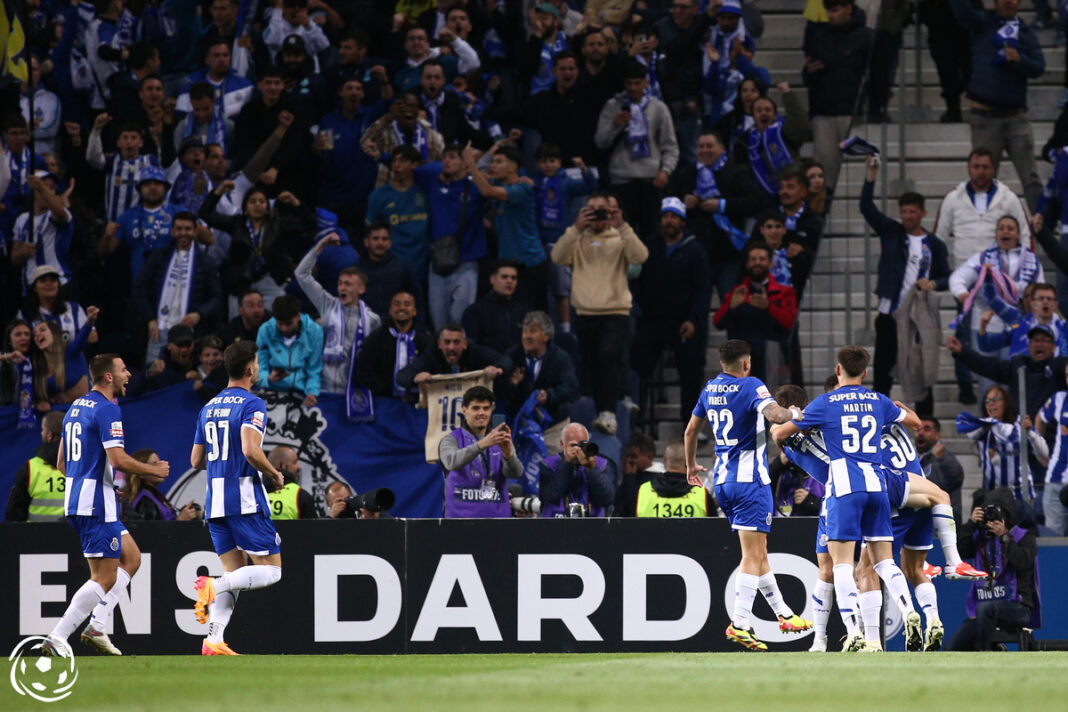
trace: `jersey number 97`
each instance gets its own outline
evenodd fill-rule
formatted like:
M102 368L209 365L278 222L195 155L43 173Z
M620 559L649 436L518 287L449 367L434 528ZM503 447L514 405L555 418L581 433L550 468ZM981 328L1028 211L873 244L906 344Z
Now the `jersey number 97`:
M205 438L209 446L209 450L207 454L207 461L212 462L219 460L227 461L229 452L229 421L209 421L205 423L204 430Z

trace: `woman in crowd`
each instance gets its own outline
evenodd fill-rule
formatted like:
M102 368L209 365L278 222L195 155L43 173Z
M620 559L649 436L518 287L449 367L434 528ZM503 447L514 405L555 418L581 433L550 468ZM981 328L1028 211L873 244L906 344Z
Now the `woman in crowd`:
M807 183L808 193L806 200L809 209L821 216L825 216L830 208L832 196L826 184L824 169L820 163L811 158L803 158L800 163L803 172Z
M59 324L63 337L63 343L70 343L87 320L85 311L77 302L64 299L65 288L61 288L59 272L51 265L41 265L32 272L32 282L17 317L28 321L32 329L43 321L54 321ZM94 343L99 339L96 330L90 330L87 342Z
M754 124L752 112L754 102L759 98L767 95L767 85L754 78L745 78L737 88L737 97L731 111L720 118L714 127L723 137L729 155L736 160L745 155L745 134Z
M289 191L282 192L278 197L273 213L267 195L262 188L255 187L247 191L242 200L242 209L240 215L228 215L215 210L222 196L236 187L232 181L226 179L205 199L199 210L199 217L211 227L229 233L232 239L228 261L224 268L225 277L224 286L231 299L231 315L236 314L237 298L250 289L257 289L263 296L265 303L270 304L284 293L283 286L294 274L296 263L311 245L309 236L315 233L315 214Z
M43 321L34 328L30 352L33 374L34 399L37 409L42 412L50 411L53 404L66 404L87 393L89 389L89 368L83 353L88 336L100 310L95 307L88 307L86 322L70 342L64 345L62 330L55 321Z
M24 415L28 415L31 425L33 421L32 407L34 403L33 392L33 375L32 362L29 354L32 337L31 327L25 320L15 319L6 327L0 358L0 405L20 405L19 423L22 427Z
M984 417L978 418L965 411L957 417L957 430L975 442L983 478L983 490L990 490L1000 487L1011 487L1017 501L1033 507L1034 495L1033 481L1029 469L1025 481L1021 468L1021 436L1026 429L1030 449L1040 463L1047 464L1049 457L1048 443L1033 429L1030 418L1025 416L1019 421L1017 407L1007 389L999 385L994 385L987 390L982 399Z
M138 520L155 521L188 521L204 517L202 509L196 502L190 502L180 510L176 510L170 503L166 496L155 487L163 480L152 476L135 474L128 477L122 496L122 521ZM132 453L132 457L140 462L148 464L157 464L160 459L157 453L150 448L144 448Z

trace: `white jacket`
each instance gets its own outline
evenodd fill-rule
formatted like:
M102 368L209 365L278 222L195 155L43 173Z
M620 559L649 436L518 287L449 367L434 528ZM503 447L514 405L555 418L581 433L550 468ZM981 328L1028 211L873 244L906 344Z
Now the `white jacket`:
M947 243L955 266L960 266L972 256L992 246L995 240L996 224L1001 217L1009 215L1017 219L1020 227L1022 244L1032 244L1028 215L1023 203L1004 183L995 180L995 192L986 212L980 216L966 190L968 181L964 181L946 195L941 204L935 223L933 232Z
M1021 279L1020 261L1028 259L1034 254L1027 248L1021 245L1011 250L1001 250L999 254L1007 276L1014 281L1021 296L1026 287L1031 283L1040 283L1045 281L1044 273L1041 262L1037 262L1037 271L1027 280ZM982 250L972 255L953 271L949 279L949 290L955 296L970 291L976 283L981 266ZM970 315L970 323L977 332L981 322L982 313L991 308L980 290L975 297ZM1005 331L1006 325L996 314L988 324L987 331L997 333Z

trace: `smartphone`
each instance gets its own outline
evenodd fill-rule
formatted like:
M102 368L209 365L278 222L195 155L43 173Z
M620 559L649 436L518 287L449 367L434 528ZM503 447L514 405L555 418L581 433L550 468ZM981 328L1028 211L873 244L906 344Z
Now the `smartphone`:
M505 423L505 414L494 414L492 417L490 427L491 430L496 428Z

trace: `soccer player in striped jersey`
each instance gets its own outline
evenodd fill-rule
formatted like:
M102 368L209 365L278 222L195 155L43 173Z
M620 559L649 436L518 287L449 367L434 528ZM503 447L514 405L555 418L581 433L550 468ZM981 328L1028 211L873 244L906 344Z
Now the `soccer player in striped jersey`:
M140 474L161 482L169 473L169 465L165 460L153 465L140 462L125 452L121 410L112 400L123 396L131 375L122 359L115 354L101 354L93 358L89 368L95 386L85 395L73 401L64 418L56 467L66 475L65 510L67 518L79 534L84 556L88 559L90 578L74 595L64 615L53 629L42 647L45 654L57 655L56 645L62 645L81 622L91 615L91 620L81 634L81 640L104 654L121 655L104 632L107 619L140 564L140 551L120 520L118 500L114 487L114 469L119 469L128 475Z
M749 376L751 369L750 345L743 340L730 340L719 348L722 373L707 383L697 402L685 432L687 471L690 485L702 485L700 473L707 470L696 461L697 438L706 421L711 425L714 434L717 463L713 472L715 496L739 537L742 554L736 580L736 596L732 619L725 632L727 638L753 650L767 650L767 646L754 635L750 620L756 593L760 591L778 617L780 630L800 633L813 625L794 613L783 599L767 558L767 535L770 529L774 504L769 477L766 450L765 418L773 423L784 423L800 415L800 410L779 407L762 381Z
M110 119L109 114L103 113L96 118L89 137L86 152L86 160L94 169L105 172L105 211L108 222L116 222L123 213L141 203L138 185L143 170L150 166L159 167L158 157L154 154L142 155L143 139L140 126L134 123L121 124L117 141L117 152L104 154L101 132Z
M270 508L263 480L269 477L276 489L283 486L283 476L270 462L261 445L267 424L266 403L249 391L260 375L256 343L242 340L228 347L222 356L230 379L228 386L204 406L199 415L190 461L193 468L207 468L208 484L205 510L213 545L222 562L225 573L217 578L200 576L194 584L198 596L195 606L196 620L209 623L208 636L202 643L201 655L237 655L222 639L234 609L239 591L254 590L276 584L281 578L280 538L270 518Z
M815 399L805 408L802 417L772 429L775 440L784 440L805 428L820 427L830 459L827 516L828 552L832 558L834 580L839 608L849 636L849 649L878 650L866 644L857 620L858 592L854 577L855 542L866 540L876 573L887 583L892 598L902 611L907 630L920 630L920 615L914 610L904 575L892 559L893 533L887 496L880 437L884 425L897 422L914 429L919 427L919 417L909 409L861 385L871 356L862 347L848 346L839 349L836 367L840 387Z
M1068 391L1059 391L1048 399L1036 416L1036 430L1044 436L1048 428L1053 428L1055 432L1054 444L1047 467L1042 503L1046 518L1046 525L1055 531L1059 537L1064 535L1068 516L1068 512L1059 499L1060 490L1065 486L1068 470Z

